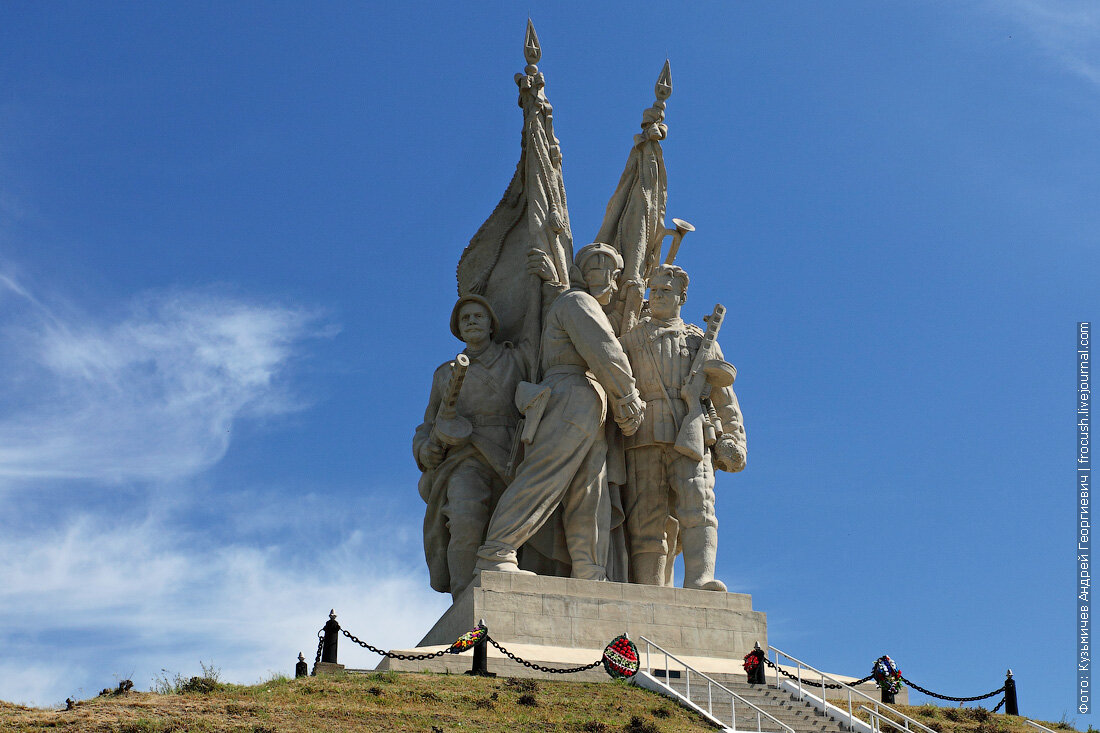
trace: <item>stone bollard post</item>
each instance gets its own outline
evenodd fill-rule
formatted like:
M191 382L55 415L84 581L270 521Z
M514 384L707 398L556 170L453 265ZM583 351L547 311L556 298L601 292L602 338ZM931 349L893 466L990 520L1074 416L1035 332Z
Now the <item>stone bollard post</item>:
M309 671L308 665L304 658L304 656L300 651L298 658L298 660L295 666L295 678L301 678L309 675Z
M473 676L494 677L497 675L488 671L487 666L487 641L488 633L487 636L475 645L473 651L473 658L471 668L464 674ZM484 625L484 619L479 619L479 625Z
M1005 685L1005 714L1019 716L1016 686L1011 669L1007 670Z
M880 688L881 690L881 702L885 704L895 704L895 694L890 692L885 689Z
M758 642L754 644L754 649L749 653L756 656L758 660L757 666L747 675L749 684L766 684L764 658L765 654Z
M336 619L334 609L330 611L329 619L324 626L324 636L321 662L325 663L337 664L338 639L340 632L340 626Z

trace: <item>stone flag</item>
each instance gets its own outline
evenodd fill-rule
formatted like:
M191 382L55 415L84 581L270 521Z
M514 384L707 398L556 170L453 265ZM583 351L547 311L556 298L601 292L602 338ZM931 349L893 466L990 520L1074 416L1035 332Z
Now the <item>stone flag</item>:
M523 109L524 121L520 158L514 175L501 201L471 240L460 258L457 273L459 295L476 294L483 296L491 303L500 321L499 341L522 341L537 344L541 330L540 279L527 273L527 252L534 247L546 252L555 266L558 283L568 283L573 254L572 239L562 173L562 158L560 144L553 131L552 107L545 94L545 78L535 65L541 58L541 50L533 27L529 20L525 42L526 72L515 76L519 91L519 106Z

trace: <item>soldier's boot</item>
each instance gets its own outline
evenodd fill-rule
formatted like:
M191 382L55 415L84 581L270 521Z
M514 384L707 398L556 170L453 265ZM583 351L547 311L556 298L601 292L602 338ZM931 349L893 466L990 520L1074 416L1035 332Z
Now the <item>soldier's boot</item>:
M603 566L587 563L574 563L571 568L571 577L577 579L603 581L607 580L606 568Z
M685 573L683 588L707 590L724 592L728 589L725 584L714 578L717 543L717 528L708 526L685 528L681 526L681 532Z
M648 552L632 555L630 561L631 582L638 584L657 585L663 585L666 577L666 570L667 554L663 552Z
M521 575L537 575L530 571L520 569L517 563L516 551L501 544L488 544L482 546L476 554L477 558L473 573L478 576L483 570L517 573Z
M448 549L447 558L450 581L451 596L456 600L472 581L477 560L477 554L475 549Z

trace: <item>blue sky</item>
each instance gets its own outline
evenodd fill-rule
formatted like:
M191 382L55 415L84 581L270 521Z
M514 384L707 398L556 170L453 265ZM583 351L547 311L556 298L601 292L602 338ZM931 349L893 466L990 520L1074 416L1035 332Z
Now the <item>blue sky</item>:
M749 469L719 478L720 577L768 613L770 642L819 667L860 677L886 652L912 680L949 695L976 695L1000 686L1006 667L1015 670L1024 715L1091 723L1075 711L1074 324L1096 318L1100 180L1100 10L1092 2L984 2L477 4L330 3L46 4L11 1L0 7L0 584L0 699L45 704L95 692L127 676L145 688L162 668L192 675L205 661L240 683L291 670L298 651L310 652L330 606L351 631L379 646L411 646L449 604L429 588L420 543L422 512L410 448L434 368L458 349L447 328L458 254L501 196L518 158L520 118L514 85L528 13L539 33L577 243L593 238L666 55L675 89L668 105L669 214L695 224L677 259L693 276L685 315L697 322L719 301L731 311L720 341L735 365L749 439ZM375 657L346 653L349 665L374 665Z

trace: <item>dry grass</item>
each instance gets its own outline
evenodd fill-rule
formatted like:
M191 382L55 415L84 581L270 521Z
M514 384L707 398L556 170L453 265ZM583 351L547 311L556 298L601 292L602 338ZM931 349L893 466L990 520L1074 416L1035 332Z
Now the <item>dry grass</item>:
M347 731L488 732L539 731L668 732L713 730L700 718L661 697L631 685L619 683L579 683L563 681L513 682L503 678L474 678L465 676L383 672L367 675L343 675L306 678L300 680L278 679L254 686L220 685L211 691L170 694L129 692L81 701L70 711L41 710L0 703L0 731L91 731L107 733L162 733L193 731L248 733L342 732Z
M991 712L986 708L979 706L968 707L942 706L924 704L915 706L893 705L897 710L940 733L1037 733L1036 729L1024 724L1020 717ZM1075 731L1074 727L1065 721L1051 722L1036 720L1036 722L1053 730ZM862 712L857 711L857 715L867 721L870 717Z

